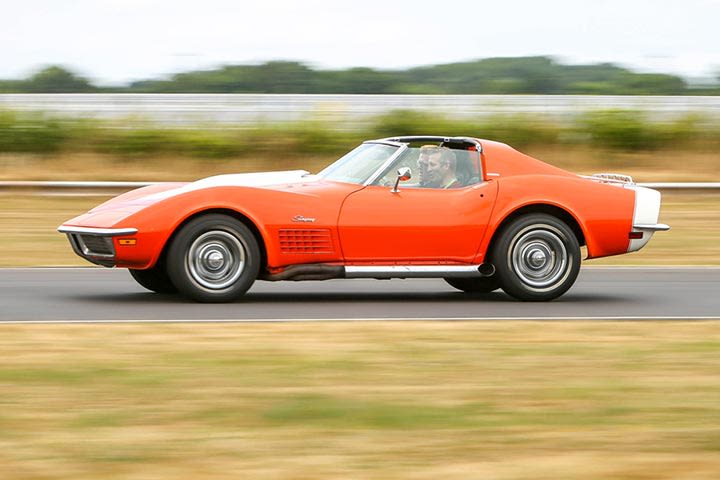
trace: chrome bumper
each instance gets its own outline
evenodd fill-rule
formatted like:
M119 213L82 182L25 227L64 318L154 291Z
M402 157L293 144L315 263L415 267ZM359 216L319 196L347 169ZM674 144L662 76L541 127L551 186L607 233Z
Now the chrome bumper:
M665 224L635 224L632 229L653 232L658 231L666 231L670 230L670 226Z
M135 228L100 228L65 226L59 226L58 232L66 234L75 253L79 256L95 264L107 267L111 267L115 266L116 253L113 242L112 237L132 235L139 231Z
M632 228L632 233L639 234L636 238L631 237L627 252L633 252L641 249L649 242L655 232L660 231L666 231L670 229L668 225L657 223L659 218L661 203L661 193L655 190L635 185L628 187L635 191L635 201Z

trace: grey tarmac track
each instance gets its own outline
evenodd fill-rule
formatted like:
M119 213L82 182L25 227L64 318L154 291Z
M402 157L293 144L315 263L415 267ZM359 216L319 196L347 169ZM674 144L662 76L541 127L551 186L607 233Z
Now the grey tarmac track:
M525 303L515 301L500 291L482 295L467 295L455 290L440 279L384 280L337 280L317 282L257 282L241 301L230 304L198 304L176 296L155 294L144 290L132 280L127 271L96 268L56 268L0 269L0 322L110 321L270 321L380 319L581 319L587 318L620 319L697 319L720 318L720 268L707 267L659 268L624 267L620 268L584 267L575 286L561 298L547 303Z

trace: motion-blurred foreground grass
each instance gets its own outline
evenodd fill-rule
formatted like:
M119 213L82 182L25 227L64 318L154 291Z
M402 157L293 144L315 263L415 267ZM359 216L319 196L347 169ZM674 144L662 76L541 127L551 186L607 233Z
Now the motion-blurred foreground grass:
M201 479L252 478L295 479L351 478L374 479L657 479L716 479L720 466L720 383L716 380L720 361L720 323L528 322L400 322L386 323L258 324L50 326L1 326L0 399L0 479Z
M65 221L84 212L108 198L107 196L65 197L32 196L26 194L0 195L0 267L21 266L70 266L90 264L74 254L65 236L56 232L56 228ZM588 265L598 264L677 265L720 265L720 208L720 193L664 193L660 220L673 226L670 231L657 233L646 247L637 253L588 261Z

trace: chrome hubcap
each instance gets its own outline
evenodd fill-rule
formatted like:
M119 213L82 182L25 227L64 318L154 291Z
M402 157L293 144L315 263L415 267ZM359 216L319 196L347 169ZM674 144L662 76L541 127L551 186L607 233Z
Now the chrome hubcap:
M207 257L207 263L210 269L216 269L222 266L225 260L224 256L221 252L217 251L212 251Z
M188 251L186 258L186 264L192 279L202 287L213 290L220 290L225 289L233 285L241 275L245 267L246 253L244 246L240 240L229 232L218 230L205 233L194 240Z
M530 252L530 256L529 261L532 267L538 268L542 266L546 262L547 256L541 249L537 249Z
M570 272L568 254L566 247L562 240L563 234L549 225L533 225L523 230L516 235L508 252L508 259L511 267L523 283L536 290L550 289L562 281Z

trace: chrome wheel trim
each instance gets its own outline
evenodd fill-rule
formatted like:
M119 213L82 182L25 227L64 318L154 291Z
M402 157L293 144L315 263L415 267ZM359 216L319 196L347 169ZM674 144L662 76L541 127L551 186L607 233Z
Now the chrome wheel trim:
M246 261L246 249L241 240L231 233L223 230L212 230L201 235L193 241L186 255L186 266L192 280L200 286L206 289L216 291L227 289L233 285L244 272Z
M519 280L529 288L536 291L545 291L553 289L567 278L571 271L571 256L564 242L565 236L561 231L551 225L529 225L514 236L508 250L508 263L512 271L518 276Z

